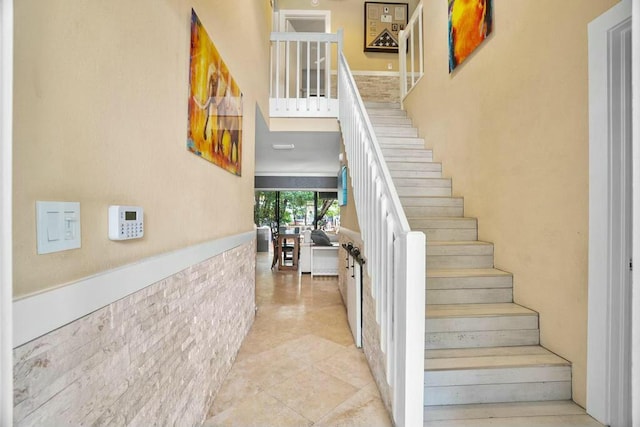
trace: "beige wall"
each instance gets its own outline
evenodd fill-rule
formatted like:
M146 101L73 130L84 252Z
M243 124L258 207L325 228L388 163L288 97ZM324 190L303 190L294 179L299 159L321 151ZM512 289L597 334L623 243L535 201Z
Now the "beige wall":
M452 74L448 73L447 50L447 1L425 2L425 77L405 103L428 146L433 147L435 160L443 162L445 175L453 177L454 193L465 197L465 215L479 217L479 239L494 242L496 267L514 272L515 301L540 312L541 340L543 345L573 362L573 398L584 406L586 389L588 204L588 123L587 24L614 4L614 0L521 1L494 0L494 34Z
M266 111L268 86L268 37L271 9L267 0L212 1L90 0L84 2L21 0L15 6L14 134L14 294L20 297L157 254L252 229L255 105ZM242 177L238 177L186 151L188 80L191 6L195 9L244 94ZM48 255L36 255L35 201L40 200L79 201L81 205L82 248ZM145 210L145 238L127 242L111 242L107 237L107 209L110 204L141 205Z
M331 10L331 21L332 33L341 28L344 30L344 42L343 49L351 70L378 71L388 71L387 64L391 62L393 71L398 71L398 54L371 52L364 52L364 0L320 0L317 7L312 6L310 0L278 0L278 9L311 10ZM409 3L409 18L419 0L389 0L388 3Z

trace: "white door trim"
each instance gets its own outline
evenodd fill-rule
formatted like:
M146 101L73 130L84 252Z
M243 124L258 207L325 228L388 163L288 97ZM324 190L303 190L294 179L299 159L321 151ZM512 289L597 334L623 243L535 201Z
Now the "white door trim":
M620 38L623 23L631 27L631 1L623 1L589 24L589 167L589 256L587 382L587 412L602 423L608 424L619 419L620 414L618 401L630 398L620 395L623 381L628 381L629 371L625 372L624 346L630 346L631 322L623 321L630 308L628 295L632 292L613 285L619 283L624 271L619 262L624 252L619 233L626 221L625 212L612 211L612 206L621 205L621 192L614 182L624 182L624 170L618 162L624 164L625 156L614 143L614 121L611 114L612 84L623 82L612 77L610 69L613 58L612 51L614 37Z
M323 19L325 23L325 33L331 33L331 10L304 10L284 9L278 10L279 16L279 27L278 31L282 32L286 32L286 23L287 19L309 19L318 20Z
M636 220L640 217L640 84L640 2L634 0L632 8L632 43L634 47L632 55L632 62L633 112L633 139L632 143L633 169L633 208L634 212L633 223L633 252L636 256L636 267L640 252L640 221ZM633 326L632 335L632 417L633 425L640 425L640 270L637 266L632 273L633 292L632 305Z
M0 26L1 30L0 39L0 133L1 138L0 161L0 197L1 202L0 213L0 425L9 426L13 424L12 416L13 406L13 376L12 369L13 365L12 338L12 141L13 37L13 0L1 0L0 9Z

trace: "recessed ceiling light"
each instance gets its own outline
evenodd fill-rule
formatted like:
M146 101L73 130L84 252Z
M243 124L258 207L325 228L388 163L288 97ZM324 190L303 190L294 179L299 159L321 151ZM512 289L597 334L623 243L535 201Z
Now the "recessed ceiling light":
M293 144L272 144L272 148L275 150L293 150L295 147L295 145Z

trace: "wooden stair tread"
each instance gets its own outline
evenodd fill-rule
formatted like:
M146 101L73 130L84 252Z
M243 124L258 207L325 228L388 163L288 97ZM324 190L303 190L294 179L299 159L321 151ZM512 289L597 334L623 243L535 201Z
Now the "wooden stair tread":
M491 419L493 422L489 425L498 425L497 420L501 418L506 419L514 417L566 416L586 416L585 410L570 400L557 401L518 402L500 403L478 404L430 406L424 409L424 425L428 426L429 421ZM467 425L477 425L474 420ZM465 425L461 423L458 425ZM534 424L527 424L531 426Z
M432 196L428 197L420 196L400 196L401 204L405 207L414 207L437 206L462 206L463 202L463 197L445 196Z
M485 268L483 269L431 269L427 271L427 278L444 278L467 277L492 277L496 276L503 277L508 277L512 274L495 268Z
M400 143L419 144L424 147L425 142L423 138L417 137L395 137L379 136L377 139L380 144L388 144L392 145L395 143Z
M426 148L423 146L418 146L417 143L415 144L411 144L411 146L407 148L402 148L403 151L413 151L418 152L427 151L431 152L433 150L430 148ZM390 146L389 148L385 147L385 149L394 150L398 148L396 147ZM409 139L414 139L412 138L406 138Z
M554 366L571 366L568 361L547 350L540 346L518 346L514 347L476 348L435 350L426 350L424 370L434 371L439 370L482 369L493 369L511 367Z
M549 353L550 351L539 345L532 345L530 346L493 347L464 348L448 349L435 349L427 350L425 354L425 358L446 358L469 357L499 356L520 355L540 355Z
M416 230L432 228L464 228L475 229L477 226L477 219L473 217L435 217L426 217L410 219L408 221L412 230Z
M514 303L490 303L488 304L457 304L431 305L427 306L426 313L426 318L441 318L464 317L485 317L508 316L525 316L538 315L535 311L526 308Z
M400 104L399 102L377 101L366 101L365 100L364 105L366 109L383 109L400 110Z
M453 246L451 247L460 246L493 246L494 243L477 240L472 241L441 241L427 242L427 246Z
M451 179L442 177L442 165L433 161L433 151L428 148L409 118L397 103L379 102L366 102L381 150L411 227L427 234L427 292L431 297L432 304L426 306L425 353L424 357L425 381L425 425L437 427L470 425L463 420L479 421L485 425L492 425L493 416L517 421L517 425L528 425L522 416L537 420L554 416L590 418L572 402L561 400L571 398L571 367L570 363L540 346L538 313L511 302L513 282L511 273L493 268L493 243L477 240L478 220L464 216L463 198L452 198ZM497 404L492 402L515 402L519 400L524 403ZM546 401L541 404L529 402L534 400ZM509 421L497 425L512 425Z

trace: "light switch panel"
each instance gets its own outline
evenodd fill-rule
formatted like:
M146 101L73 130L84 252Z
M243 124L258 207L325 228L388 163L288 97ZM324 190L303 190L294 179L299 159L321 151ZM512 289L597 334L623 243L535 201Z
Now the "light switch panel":
M81 248L80 206L80 202L60 202L36 201L37 231L37 250L38 254L44 254L78 248Z

